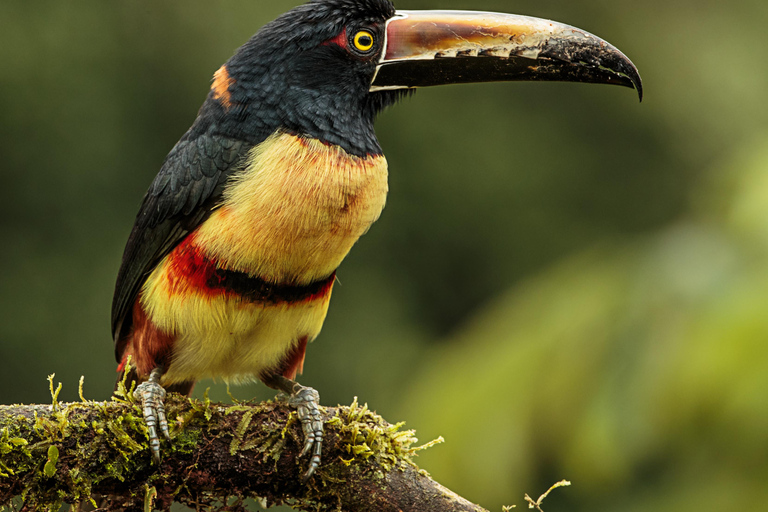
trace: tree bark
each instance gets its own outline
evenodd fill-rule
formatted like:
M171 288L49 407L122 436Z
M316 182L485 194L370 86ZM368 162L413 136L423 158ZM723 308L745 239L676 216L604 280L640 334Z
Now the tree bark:
M166 402L173 440L162 442L163 458L159 465L152 460L147 445L146 428L137 405L123 400L28 406L0 406L0 506L12 504L18 509L54 509L62 503L84 505L93 496L109 496L99 502L105 510L168 510L174 500L200 510L243 510L245 498L258 498L269 505L288 504L299 510L400 511L443 512L483 510L437 483L411 461L417 450L412 431L400 431L401 425L392 425L359 405L324 409L326 424L322 463L317 473L305 485L300 482L309 458L298 458L304 438L294 412L282 401L228 406L170 395Z

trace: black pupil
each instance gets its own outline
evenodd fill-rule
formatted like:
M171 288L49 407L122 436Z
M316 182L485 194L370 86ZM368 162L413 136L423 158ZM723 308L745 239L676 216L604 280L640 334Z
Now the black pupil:
M373 42L372 37L369 35L365 34L365 35L360 36L359 41L360 45L364 47L367 47L372 46Z

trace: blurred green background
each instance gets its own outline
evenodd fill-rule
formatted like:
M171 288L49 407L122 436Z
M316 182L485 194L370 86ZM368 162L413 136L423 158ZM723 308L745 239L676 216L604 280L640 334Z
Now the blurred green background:
M523 493L536 497L558 479L569 478L574 487L554 492L544 507L547 511L756 510L768 501L768 116L767 3L763 0L712 1L400 0L398 8L460 8L521 13L568 22L604 37L631 57L643 75L647 99L640 105L630 89L580 84L492 84L426 89L382 115L377 130L390 164L390 197L383 216L343 264L323 335L309 348L303 382L320 390L323 404L349 404L355 395L393 422L403 420L425 441L444 435L446 443L426 451L418 461L441 483L494 511L512 503L524 508ZM207 93L212 73L264 23L300 2L294 0L54 1L2 0L0 12L0 403L50 401L45 376L55 372L65 399L75 399L81 374L88 398L108 398L116 375L108 322L114 279L139 202L166 154L191 123ZM203 381L195 392L227 400L224 385ZM239 398L273 396L262 385L232 389Z

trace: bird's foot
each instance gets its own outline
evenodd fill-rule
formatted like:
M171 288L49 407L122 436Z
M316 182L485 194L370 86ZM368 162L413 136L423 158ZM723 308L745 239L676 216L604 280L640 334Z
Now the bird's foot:
M269 386L284 392L289 395L288 404L296 408L298 416L305 437L303 449L299 457L311 453L310 465L302 478L302 483L306 483L319 467L321 460L324 425L319 406L319 394L315 389L303 386L278 374L264 381Z
M169 430L166 415L164 403L166 392L164 388L159 384L162 373L161 368L157 368L152 371L148 380L137 387L134 392L134 398L138 401L140 401L144 419L148 430L149 443L152 454L156 461L160 462L160 442L158 434L158 427L166 439L170 440Z
M313 388L301 386L296 383L296 389L291 396L289 400L289 404L297 408L297 412L305 437L304 447L300 455L302 457L311 452L312 454L308 470L303 474L302 482L306 483L320 465L321 457L324 425L319 408L319 393Z

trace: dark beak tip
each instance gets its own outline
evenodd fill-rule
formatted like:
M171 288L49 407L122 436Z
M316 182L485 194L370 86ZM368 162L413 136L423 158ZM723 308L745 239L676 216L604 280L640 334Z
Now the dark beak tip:
M641 79L640 79L638 75L638 79L637 81L634 85L634 87L637 91L639 99L639 102L642 103L643 99L643 87Z
M611 70L622 78L623 84L636 90L638 94L639 103L642 103L643 97L643 82L638 69L632 61L622 52L609 44L610 51L605 54L605 59L602 65Z
M643 97L643 82L638 70L634 64L627 58L628 65L625 74L629 80L632 87L636 90L638 94L639 102L642 103Z
M632 84L633 88L637 91L640 104L642 103L644 94L642 80L637 70L634 75L630 77Z
M641 77L637 68L631 60L618 50L615 50L611 60L618 58L618 62L614 61L610 63L607 67L613 70L613 72L621 76L624 85L632 88L636 90L638 94L639 102L642 102L644 94L643 87L643 82Z

